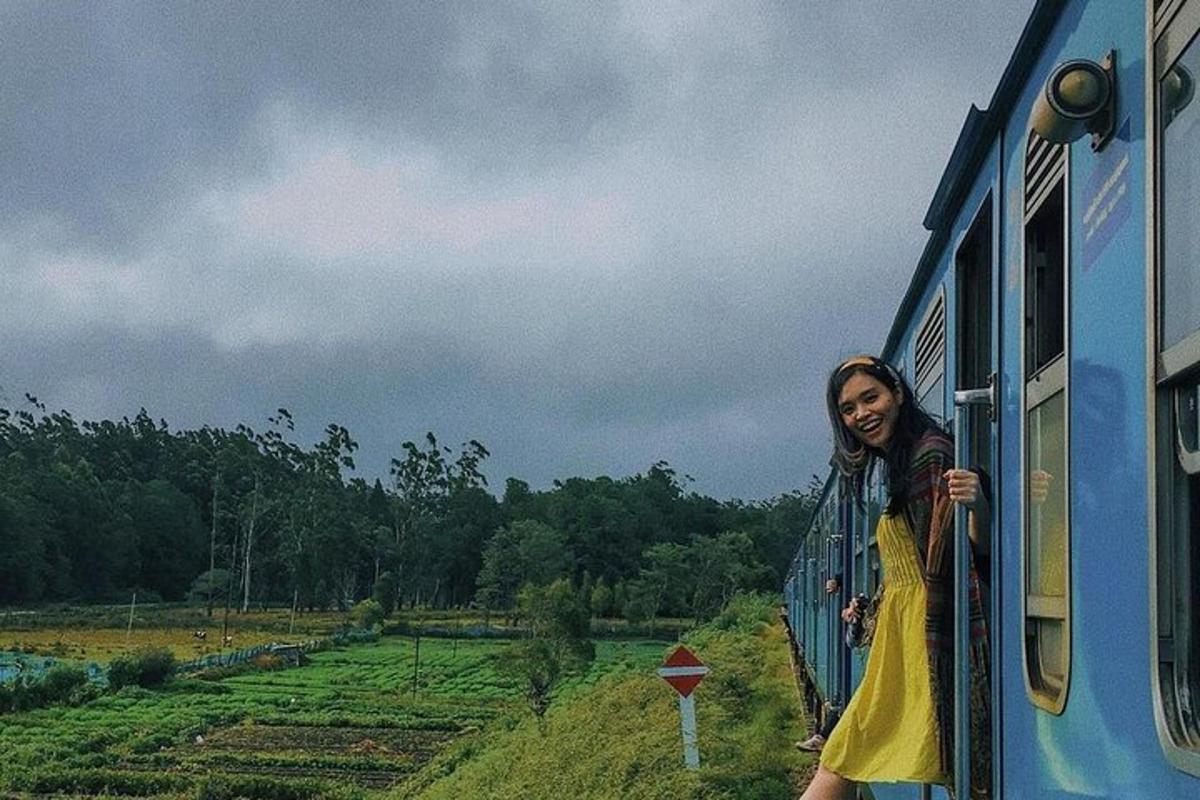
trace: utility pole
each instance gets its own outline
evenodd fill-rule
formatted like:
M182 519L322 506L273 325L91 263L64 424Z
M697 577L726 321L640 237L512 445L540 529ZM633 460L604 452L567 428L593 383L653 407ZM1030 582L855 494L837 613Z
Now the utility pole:
M415 640L414 667L412 685L412 694L414 698L417 691L420 659L419 655L421 632L421 626L418 622L416 626Z
M213 598L215 562L215 546L217 531L218 507L218 490L220 479L220 472L218 468L214 473L212 495L212 516L210 536L210 564L208 576L208 591L207 616L211 618L213 614Z
M130 642L133 622L134 620L134 613L136 605L136 591L134 591L132 596L129 616L127 628L126 645L128 649Z

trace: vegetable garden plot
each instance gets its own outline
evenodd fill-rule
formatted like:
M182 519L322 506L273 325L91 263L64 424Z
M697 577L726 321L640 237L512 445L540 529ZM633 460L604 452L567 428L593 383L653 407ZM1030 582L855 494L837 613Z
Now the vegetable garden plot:
M354 786L374 791L402 783L462 736L484 729L496 716L525 713L520 685L500 668L505 642L421 639L419 666L413 639L390 639L314 653L308 666L278 671L244 673L216 681L182 680L163 690L129 688L76 708L60 707L0 717L0 748L7 756L0 764L0 790L33 791L33 785L81 795L100 793L104 785L134 797L162 784L185 786L189 792L209 780L284 784L300 788L288 796L309 797ZM598 642L596 660L586 672L565 678L559 696L565 698L613 670L652 669L663 656L664 643Z

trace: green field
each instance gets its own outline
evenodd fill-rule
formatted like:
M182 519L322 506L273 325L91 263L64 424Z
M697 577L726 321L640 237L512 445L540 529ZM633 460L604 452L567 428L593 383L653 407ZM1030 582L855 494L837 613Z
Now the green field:
M350 798L398 800L557 800L565 796L599 800L781 800L798 795L814 763L790 746L805 728L788 662L786 636L777 618L774 598L741 598L715 620L684 637L713 670L696 691L703 768L697 773L682 769L676 696L653 672L671 646L662 640L598 640L595 660L583 671L563 677L545 720L536 721L524 703L523 688L500 669L500 657L510 640L421 637L415 683L416 639L397 636L315 652L307 665L288 669L230 668L220 677L176 679L160 689L126 688L82 704L0 715L0 793L86 798L117 796L191 800ZM65 637L73 635L68 611L53 627ZM154 621L168 628L170 611Z
M163 793L205 797L280 797L351 796L403 785L407 777L460 738L485 729L507 730L524 714L520 689L496 670L496 657L506 642L421 638L420 665L414 692L414 640L388 636L381 641L313 654L311 664L295 669L241 674L216 682L183 679L160 691L130 688L79 707L60 707L0 717L0 786L12 792L147 795ZM585 673L567 676L557 701L565 703L607 674L635 670L647 673L663 658L664 642L598 642L596 660Z

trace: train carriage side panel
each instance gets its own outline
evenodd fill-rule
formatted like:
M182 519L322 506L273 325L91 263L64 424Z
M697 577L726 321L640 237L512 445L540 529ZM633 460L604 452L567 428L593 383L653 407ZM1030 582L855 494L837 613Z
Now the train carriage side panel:
M1144 17L1138 4L1112 1L1070 4L1061 16L1006 127L1006 168L1003 402L1003 456L1006 466L1022 465L1022 479L1006 481L1002 488L1001 555L1004 562L1001 678L1006 700L1003 732L1005 797L1179 797L1200 795L1200 783L1166 764L1154 730L1146 649L1150 640L1145 465L1145 225ZM1033 376L1024 309L1037 252L1029 243L1043 232L1041 209L1027 209L1026 148L1029 109L1054 65L1074 57L1100 61L1110 49L1117 51L1118 99L1115 137L1098 153L1083 138L1067 148L1058 216L1065 219L1066 314L1061 398L1042 401L1038 385L1054 364ZM1065 591L1065 618L1052 636L1040 637L1043 623L1032 602L1055 590ZM1030 479L1046 463L1063 465L1067 474L1051 474L1048 500L1033 499L1046 492ZM1053 501L1067 509L1061 533L1042 526ZM1068 449L1060 459L1045 455L1065 441ZM1044 534L1042 550L1029 537L1040 530ZM1059 556L1054 536L1066 539ZM1067 493L1056 497L1055 480Z

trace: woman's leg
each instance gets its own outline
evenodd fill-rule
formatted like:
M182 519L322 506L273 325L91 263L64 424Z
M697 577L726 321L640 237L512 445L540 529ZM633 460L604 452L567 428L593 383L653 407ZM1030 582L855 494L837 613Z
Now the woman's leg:
M856 783L845 778L819 765L817 772L800 800L856 800Z

